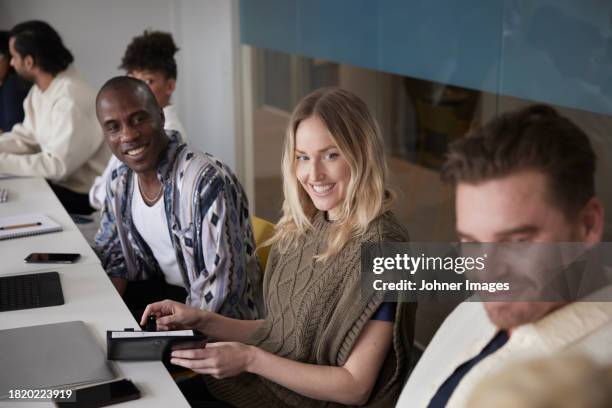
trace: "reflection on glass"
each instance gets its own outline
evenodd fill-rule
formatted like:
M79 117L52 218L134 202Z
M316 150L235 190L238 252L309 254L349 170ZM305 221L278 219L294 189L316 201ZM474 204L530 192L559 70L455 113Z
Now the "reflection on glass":
M499 113L523 107L535 101L484 92L321 60L254 48L255 60L253 77L256 103L254 108L255 210L258 215L273 221L278 220L282 201L282 190L280 164L282 146L290 112L303 96L315 89L326 86L340 86L357 94L367 103L379 122L384 136L391 176L391 183L399 198L395 211L408 228L414 241L449 241L455 239L452 189L439 181L439 170L449 143L461 137L472 127L486 122ZM612 154L612 117L603 114L553 105L560 113L579 125L590 136L599 156L597 176L597 192L611 214L612 188L606 181L612 169L609 158ZM609 220L606 225L606 237L612 237L612 225Z

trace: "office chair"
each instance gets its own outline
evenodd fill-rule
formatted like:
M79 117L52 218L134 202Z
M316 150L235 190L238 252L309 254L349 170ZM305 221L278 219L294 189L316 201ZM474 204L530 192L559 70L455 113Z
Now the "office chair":
M263 219L256 216L251 216L251 221L253 228L254 239L257 249L258 262L262 272L265 271L270 250L270 246L262 247L261 248L261 244L270 238L271 238L274 232L275 225L268 221Z

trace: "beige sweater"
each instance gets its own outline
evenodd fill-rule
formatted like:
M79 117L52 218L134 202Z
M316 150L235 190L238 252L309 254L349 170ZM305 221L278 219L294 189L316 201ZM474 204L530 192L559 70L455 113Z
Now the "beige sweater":
M95 93L84 81L80 79L74 68L70 67L55 77L48 88L43 93L37 86L33 86L24 101L24 109L25 115L23 123L15 125L11 131L0 135L0 173L28 176L41 176L75 192L87 193L97 175L101 174L111 153L103 139L102 131L95 114Z
M373 294L362 295L360 273L360 254L361 242L408 241L408 235L392 214L388 213L373 221L364 235L349 242L341 252L325 263L315 262L314 255L324 252L327 232L332 227L319 212L314 219L314 230L300 241L297 249L281 255L273 247L264 277L264 291L267 313L266 318L249 343L280 356L305 363L333 366L342 366L347 360L356 341L365 325L382 302L381 296ZM255 375L244 374L237 377L221 380L205 377L208 387L215 396L238 407L335 407L339 404L310 399ZM376 407L386 407L393 406L398 396L407 373L407 359L413 336L415 304L398 304L394 326L393 347L389 352L381 370L367 406Z
M543 357L560 352L583 354L602 364L612 364L612 302L587 301L572 303L554 311L535 322L522 325L514 329L508 341L498 350L481 361L468 372L455 389L447 404L448 408L464 408L479 382L496 372L516 362ZM459 366L479 354L499 331L489 319L482 302L463 302L448 316L431 341L411 375L402 392L397 408L425 408L439 388ZM612 287L602 289L599 299L610 299Z

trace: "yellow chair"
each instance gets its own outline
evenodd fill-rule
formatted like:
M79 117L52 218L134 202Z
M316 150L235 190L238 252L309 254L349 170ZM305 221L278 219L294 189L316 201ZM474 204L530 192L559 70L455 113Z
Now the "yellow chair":
M251 221L253 228L254 238L256 246L258 249L257 253L258 259L259 264L262 272L265 271L266 266L268 257L270 250L270 246L262 247L260 249L260 245L267 240L273 236L275 225L270 222L256 216L251 216Z

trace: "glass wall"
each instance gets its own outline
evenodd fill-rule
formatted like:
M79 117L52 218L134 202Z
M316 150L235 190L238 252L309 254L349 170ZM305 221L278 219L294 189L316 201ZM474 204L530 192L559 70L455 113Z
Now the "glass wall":
M596 179L598 195L603 199L607 214L612 214L612 186L607 180L612 172L612 3L608 1L535 0L467 1L438 0L418 1L336 0L332 2L313 0L262 0L257 2L241 1L241 33L243 45L249 49L253 97L252 118L256 214L273 221L278 219L282 202L280 165L281 151L290 112L300 99L310 91L323 86L339 86L358 94L369 106L383 130L392 184L399 197L395 211L415 241L455 241L453 191L440 181L439 170L449 143L464 136L469 128L484 123L499 114L535 103L550 104L588 133L598 155ZM448 310L421 305L418 316L417 337L423 346ZM612 217L607 217L605 239L612 239Z
M599 0L506 0L502 1L474 0L383 1L379 0L262 0L240 2L241 42L252 50L251 73L252 82L255 147L256 211L271 220L278 218L280 188L278 183L280 150L289 112L306 93L321 86L339 85L353 91L363 98L374 112L382 127L395 183L401 197L398 211L409 226L415 240L446 240L454 237L450 191L438 181L438 170L448 143L464 134L469 127L490 119L498 113L536 102L550 103L589 133L600 155L597 174L599 194L604 198L608 213L612 213L612 187L605 182L605 175L609 174L612 150L612 3ZM610 216L606 226L606 236L612 238Z
M304 57L271 50L253 48L254 128L256 201L255 208L258 214L273 221L278 219L282 199L280 177L280 154L290 113L301 98L314 89L327 86L340 86L355 93L365 100L376 117L382 129L392 176L392 183L399 196L397 212L410 229L413 239L423 241L454 240L451 200L451 191L439 181L439 169L450 142L463 136L471 126L477 126L501 112L530 105L533 101L367 69L320 59ZM605 181L605 175L609 174L612 155L612 118L608 115L554 105L556 109L579 125L589 134L600 156L598 164L598 190L606 202L611 203L610 188Z
M482 98L482 92L343 64L262 49L254 49L255 93L254 123L256 214L274 221L279 218L282 193L280 169L280 155L290 112L303 96L315 89L326 86L340 86L355 93L365 100L380 124L384 137L391 175L392 186L399 196L396 212L408 226L414 240L453 240L452 200L450 189L440 182L438 171L449 143L463 135L471 125L480 121L479 102Z

